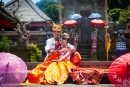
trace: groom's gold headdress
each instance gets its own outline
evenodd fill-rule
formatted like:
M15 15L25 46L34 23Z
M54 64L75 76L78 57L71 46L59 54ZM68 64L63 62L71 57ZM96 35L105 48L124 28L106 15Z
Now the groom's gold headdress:
M62 31L62 26L60 25L56 25L53 21L53 25L52 30L55 31Z

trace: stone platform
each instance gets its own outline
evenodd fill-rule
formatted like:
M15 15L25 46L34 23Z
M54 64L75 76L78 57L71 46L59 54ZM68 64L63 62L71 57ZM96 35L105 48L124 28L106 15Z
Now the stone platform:
M37 84L34 84L30 85L20 85L16 87L116 87L112 84L105 84L91 85L82 85L74 84L70 84L56 85L41 85Z
M73 82L71 78L68 78L67 82L61 85L60 86L61 87L116 87L112 84L111 83L109 79L108 80L108 75L106 74L108 74L106 71L105 73L100 83L101 84L95 85L80 85ZM97 68L108 69L112 62L113 61L81 61L80 63L80 67L87 68L91 68L96 67ZM27 84L29 85L25 84L27 85L20 85L16 87L60 87L58 86L60 85L48 85L34 84ZM31 70L37 66L37 64L41 63L43 62L26 62L26 63L28 70Z
M85 68L95 68L108 69L111 64L113 61L81 61L80 63L80 67ZM27 66L28 70L32 70L33 69L40 63L43 63L41 62L25 62ZM101 84L111 84L110 80L108 78L108 74L109 73L105 72L103 77L100 83ZM73 83L71 79L70 79L66 82L69 83Z
M85 68L97 68L108 69L111 64L113 61L81 61L80 63L80 67ZM25 62L27 66L28 70L32 70L34 68L40 63L43 63L41 62Z

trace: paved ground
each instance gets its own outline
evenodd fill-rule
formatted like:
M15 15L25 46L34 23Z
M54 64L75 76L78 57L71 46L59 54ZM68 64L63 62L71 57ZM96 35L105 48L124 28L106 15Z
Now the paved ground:
M28 85L16 86L19 87L60 87L58 86L63 87L116 87L112 84L106 84L92 85L84 85L70 84L64 84L62 85Z

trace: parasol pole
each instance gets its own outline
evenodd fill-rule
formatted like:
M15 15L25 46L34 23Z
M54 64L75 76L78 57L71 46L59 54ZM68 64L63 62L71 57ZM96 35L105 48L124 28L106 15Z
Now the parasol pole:
M9 61L6 66L6 71L5 75L6 81L8 80L7 75L9 68Z
M105 36L105 47L107 60L108 62L108 50L109 52L108 42L110 45L110 40L109 42L110 38L110 33L109 35L108 30L109 26L108 25L104 26L105 28L106 33Z
M105 27L106 35L108 32L108 28L109 28L108 24L107 11L107 0L105 0L105 17L106 23ZM106 50L107 62L108 60L108 52ZM107 44L105 40L105 49ZM107 39L107 37L104 38Z

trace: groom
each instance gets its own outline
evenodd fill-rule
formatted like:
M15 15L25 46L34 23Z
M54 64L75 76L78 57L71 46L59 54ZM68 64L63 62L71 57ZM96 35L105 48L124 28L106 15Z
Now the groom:
M62 27L63 26L59 25L53 24L52 31L52 33L53 37L47 40L46 43L45 50L47 54L47 56L46 56L44 61L47 59L48 55L49 54L55 52L58 47L59 49L60 44L59 43L59 39L61 35ZM75 49L74 46L68 43L68 45L72 50L73 53Z

